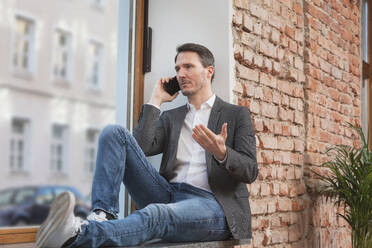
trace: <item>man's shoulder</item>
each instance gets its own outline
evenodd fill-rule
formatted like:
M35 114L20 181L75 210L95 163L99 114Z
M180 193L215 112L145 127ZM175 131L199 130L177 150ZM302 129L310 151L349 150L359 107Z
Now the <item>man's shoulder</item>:
M164 114L170 114L184 110L184 109L188 107L184 104L185 105L182 105L178 107L166 110L163 111Z
M242 112L250 112L249 109L243 106L238 105L227 102L221 99L219 99L221 108L222 111L225 112L232 114L234 114Z

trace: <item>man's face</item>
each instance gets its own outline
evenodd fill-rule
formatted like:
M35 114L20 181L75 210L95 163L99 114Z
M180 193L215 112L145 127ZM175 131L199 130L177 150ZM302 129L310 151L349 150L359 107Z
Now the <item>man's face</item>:
M213 73L213 67L211 66L205 68L201 63L200 58L198 54L194 52L182 52L178 54L176 62L175 69L177 73L177 79L179 83L183 95L188 96L194 95L197 92L204 89L210 83L211 77Z

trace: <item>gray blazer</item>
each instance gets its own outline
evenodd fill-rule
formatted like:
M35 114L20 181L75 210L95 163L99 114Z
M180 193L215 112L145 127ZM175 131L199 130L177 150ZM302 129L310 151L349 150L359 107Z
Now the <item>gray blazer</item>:
M255 136L249 112L247 108L230 104L225 102L217 96L215 102L212 108L208 124L208 128L218 135L221 131L222 125L227 121L227 138L226 142L227 152L227 159L223 164L219 164L210 153L206 152L206 160L208 176L208 181L212 191L224 212L231 232L235 239L246 239L251 238L251 214L249 202L249 193L245 183L252 183L256 179L258 172L256 157L256 147ZM139 145L147 156L163 153L160 170L159 172L166 180L170 180L175 176L174 167L177 151L178 141L180 133L187 111L187 105L166 111L161 114L159 109L153 106L145 104L142 108L138 123L134 131L134 135Z

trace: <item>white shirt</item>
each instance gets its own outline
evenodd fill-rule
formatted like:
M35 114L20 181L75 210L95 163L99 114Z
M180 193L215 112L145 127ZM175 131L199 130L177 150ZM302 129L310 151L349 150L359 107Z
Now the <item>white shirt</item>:
M208 178L206 161L205 150L192 138L193 128L197 125L203 124L207 127L212 107L217 97L214 95L201 105L200 110L196 110L192 104L188 103L188 110L182 127L178 143L178 147L175 164L174 171L177 175L169 182L184 182L211 192L208 182Z

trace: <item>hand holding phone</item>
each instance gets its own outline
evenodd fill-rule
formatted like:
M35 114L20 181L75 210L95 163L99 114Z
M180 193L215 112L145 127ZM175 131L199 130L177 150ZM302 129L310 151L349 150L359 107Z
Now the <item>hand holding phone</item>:
M163 87L166 92L172 96L177 93L180 89L179 83L178 82L177 77L174 77L168 81L163 83Z

